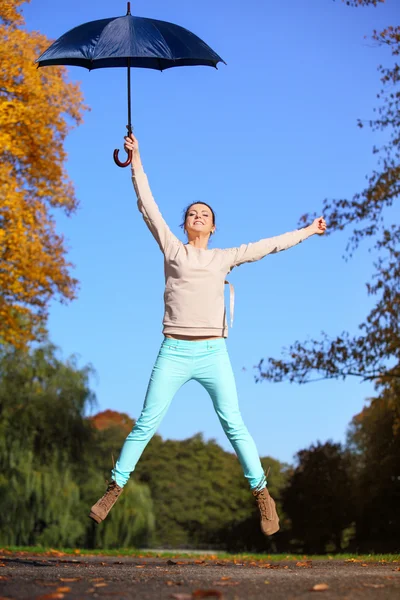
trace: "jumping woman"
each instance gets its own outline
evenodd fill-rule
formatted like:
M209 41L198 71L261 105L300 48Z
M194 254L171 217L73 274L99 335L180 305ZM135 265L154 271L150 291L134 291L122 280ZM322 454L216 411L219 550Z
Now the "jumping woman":
M206 203L198 202L190 205L185 212L184 229L187 236L187 244L182 243L170 230L163 218L153 197L142 164L137 140L133 134L125 139L125 149L132 152L132 178L140 213L164 255L165 279L163 332L164 338L150 378L142 412L133 429L126 439L112 473L112 479L101 499L93 505L89 516L98 523L104 520L117 500L148 443L155 433L173 398L182 385L191 380L197 380L208 392L224 431L237 455L260 512L262 532L270 536L279 530L279 520L274 501L267 490L267 482L255 444L244 423L239 408L236 386L225 342L228 332L224 299L225 276L234 268L244 263L260 260L267 255L288 249L316 234L323 234L326 229L325 221L321 216L308 227L230 249L208 249L209 237L214 234L216 227L214 211ZM231 288L231 319L233 307L233 292Z

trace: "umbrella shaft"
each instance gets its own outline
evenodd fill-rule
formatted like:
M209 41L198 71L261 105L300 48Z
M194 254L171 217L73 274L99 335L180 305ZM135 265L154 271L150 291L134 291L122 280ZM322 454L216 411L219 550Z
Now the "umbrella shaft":
M131 73L130 60L128 57L127 76L128 100L128 123L127 127L129 136L132 132L131 111Z

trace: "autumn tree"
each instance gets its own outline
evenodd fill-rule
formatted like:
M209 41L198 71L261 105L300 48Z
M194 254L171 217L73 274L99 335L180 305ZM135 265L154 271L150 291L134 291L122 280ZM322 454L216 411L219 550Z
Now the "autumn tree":
M366 187L349 199L324 200L323 210L330 232L351 229L347 252L349 258L363 239L369 240L375 255L374 270L371 281L367 285L367 293L376 298L375 305L360 326L357 335L345 331L334 337L323 332L321 339L294 343L280 359L270 358L259 363L257 380L286 381L305 383L316 377L329 379L353 376L376 382L382 387L392 380L400 378L400 227L398 219L393 219L393 206L398 203L400 188L400 66L397 59L400 54L400 27L389 26L381 32L373 31L373 39L376 44L387 47L392 57L392 65L379 67L382 88L378 96L379 104L372 119L366 122L359 120L359 127L369 126L373 131L383 132L387 141L379 147L374 147L373 152L377 158L377 166L368 177ZM356 0L346 3L353 6L379 4L378 0ZM308 221L309 215L302 217L302 223Z
M84 107L79 86L66 81L66 68L37 69L34 61L51 42L43 34L26 30L21 9L22 0L1 0L0 7L0 185L2 193L0 208L0 342L17 347L25 347L29 342L38 338L45 328L49 302L54 297L62 301L72 300L76 292L77 282L70 274L71 265L66 258L65 240L56 231L53 210L59 208L69 215L78 208L73 187L67 176L64 165L66 157L64 142L70 127L81 123Z

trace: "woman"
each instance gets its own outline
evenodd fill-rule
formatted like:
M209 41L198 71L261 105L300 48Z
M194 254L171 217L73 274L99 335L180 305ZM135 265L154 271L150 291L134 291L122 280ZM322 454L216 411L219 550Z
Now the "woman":
M182 385L192 379L202 384L210 395L223 428L237 455L260 511L261 529L265 535L271 535L279 530L279 521L274 502L267 489L267 483L255 444L243 422L239 409L235 381L225 343L228 332L224 302L224 285L226 275L235 267L241 264L258 260L269 254L289 248L316 234L323 234L327 226L323 218L316 219L309 227L235 248L223 249L208 249L208 243L216 228L214 212L206 203L193 203L185 212L184 229L189 243L184 244L170 231L153 198L141 161L137 139L132 135L125 139L125 149L132 152L132 178L138 201L138 208L164 255L166 285L164 294L165 308L163 323L164 339L151 376L142 412L136 424L124 443L120 456L112 472L112 479L105 494L91 509L90 517L99 524L105 518L117 500L136 465L144 449L156 431L174 396ZM231 319L233 308L233 291L231 287Z

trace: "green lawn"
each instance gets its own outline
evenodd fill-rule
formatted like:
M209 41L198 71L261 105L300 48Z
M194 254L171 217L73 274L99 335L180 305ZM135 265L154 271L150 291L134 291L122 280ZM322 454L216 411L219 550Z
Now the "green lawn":
M367 563L368 562L387 562L389 563L400 562L400 554L369 554L365 555L349 554L309 555L281 554L230 554L221 552L201 554L201 552L191 553L188 551L165 552L149 551L143 551L136 549L94 550L78 550L66 548L59 549L39 547L27 547L12 546L0 548L0 554L12 553L45 554L58 556L62 555L89 556L122 556L129 557L181 558L211 561L216 560L232 561L237 560L244 562L251 561L267 561L271 562L284 561L329 560L355 562Z

